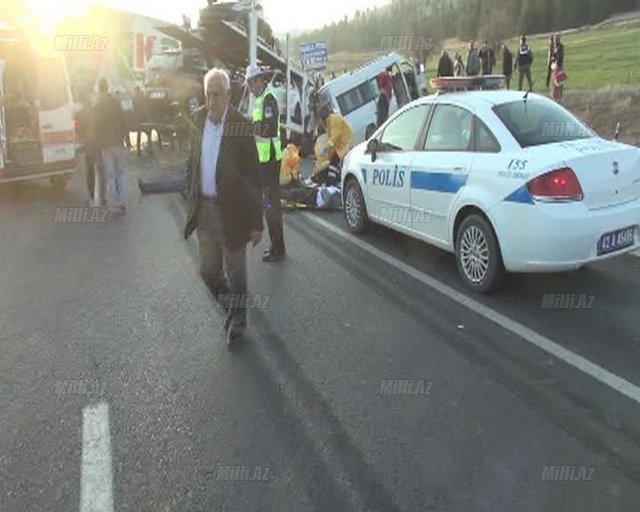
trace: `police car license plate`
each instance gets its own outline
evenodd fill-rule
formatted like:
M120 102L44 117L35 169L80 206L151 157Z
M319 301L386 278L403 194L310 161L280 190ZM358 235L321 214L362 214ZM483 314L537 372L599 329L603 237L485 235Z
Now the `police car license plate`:
M599 256L614 252L634 245L635 241L635 228L634 226L603 234L600 238L597 245L597 255Z

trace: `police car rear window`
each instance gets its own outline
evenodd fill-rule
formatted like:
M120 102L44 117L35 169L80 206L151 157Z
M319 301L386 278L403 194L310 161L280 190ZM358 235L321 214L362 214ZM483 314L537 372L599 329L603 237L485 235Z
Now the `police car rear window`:
M588 138L595 136L595 133L563 107L549 100L533 99L526 99L502 104L492 107L495 113L521 146L528 147Z

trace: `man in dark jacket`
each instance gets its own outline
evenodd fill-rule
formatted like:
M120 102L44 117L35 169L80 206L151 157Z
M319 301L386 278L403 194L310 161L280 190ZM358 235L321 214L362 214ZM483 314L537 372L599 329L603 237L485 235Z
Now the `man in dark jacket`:
M85 157L86 179L89 201L92 206L102 206L105 202L104 180L102 174L101 157L93 139L92 127L94 112L94 107L91 102L91 96L89 91L84 91L80 99L81 105L81 109L77 115L77 135L84 152ZM96 191L96 182L99 187Z
M261 241L263 231L261 183L257 150L252 123L243 117L229 104L231 96L229 77L225 71L213 68L204 76L206 106L195 111L190 141L190 152L187 165L190 199L190 210L185 228L185 239L197 229L198 233L201 274L211 292L228 314L225 326L229 347L246 329L247 271L246 246L250 242L255 246Z
M549 36L548 58L547 61L547 70L546 85L549 89L552 70L553 56L555 44L554 43L554 35Z
M552 56L552 61L560 68L564 68L564 46L561 42L561 36L559 32L554 35L554 44Z
M485 41L483 45L478 54L481 64L481 69L482 75L489 75L493 74L493 70L495 66L496 62L495 55L493 48L490 46L488 41Z
M454 64L447 51L443 48L441 56L439 60L437 71L437 77L450 77L454 76Z
M513 55L507 46L503 42L502 47L502 72L506 79L506 83L507 89L510 89L510 84L513 71Z
M475 41L472 39L469 43L469 49L467 58L466 69L466 76L475 76L480 74L481 70L479 55L478 51L475 47Z
M126 150L123 144L125 136L128 132L121 103L109 93L108 82L104 78L99 81L99 92L100 96L94 111L92 127L92 137L96 145L96 149L100 151L106 185L107 194L110 200L115 206L118 212L124 212L126 208Z
M523 81L525 76L526 76L529 88L529 90L532 90L533 86L531 71L531 67L533 62L533 54L531 49L526 40L526 36L522 35L520 39L520 44L518 50L518 54L516 58L515 68L519 69L519 90L522 90Z

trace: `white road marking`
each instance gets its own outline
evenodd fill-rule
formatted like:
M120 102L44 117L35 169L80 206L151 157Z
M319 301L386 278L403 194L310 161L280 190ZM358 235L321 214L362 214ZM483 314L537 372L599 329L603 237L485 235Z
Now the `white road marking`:
M640 404L640 387L614 374L581 356L565 348L548 338L505 316L424 273L391 256L347 232L314 215L302 212L305 217L342 238L351 242L379 259L432 288L476 313L484 317L582 372Z
M80 512L113 512L114 508L113 497L113 485L109 414L108 404L103 402L84 407L83 414L83 435L81 473L81 485Z

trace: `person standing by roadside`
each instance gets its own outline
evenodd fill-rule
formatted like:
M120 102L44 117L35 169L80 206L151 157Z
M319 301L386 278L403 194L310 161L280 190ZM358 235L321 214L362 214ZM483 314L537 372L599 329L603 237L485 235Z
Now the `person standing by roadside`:
M467 58L466 69L466 76L476 76L480 74L481 68L478 50L475 47L475 42L472 38L469 43L469 49Z
M443 48L441 56L439 60L437 71L437 77L450 77L454 76L454 64L445 48L444 50Z
M459 77L461 77L465 76L465 66L462 60L462 56L458 53L457 52L454 56L454 76Z
M553 78L552 85L552 96L554 100L561 101L563 96L563 87L567 77L564 67L564 46L560 40L560 33L556 33L554 37L554 44L550 59L551 63L551 69Z
M493 70L495 66L496 62L494 50L490 45L488 41L485 41L481 49L478 54L481 64L481 69L482 75L489 75L493 74Z
M279 262L285 260L286 254L283 232L283 218L279 182L279 177L282 155L281 130L279 108L275 93L268 84L266 77L266 72L256 65L248 69L246 76L249 88L254 96L253 117L255 136L262 180L264 187L264 204L271 245L261 259L265 262Z
M547 90L550 86L552 73L552 69L551 69L553 61L554 45L554 35L550 35L549 38L548 54L547 63L547 71L546 84Z
M106 189L109 200L119 213L124 213L126 209L126 150L123 143L128 133L126 123L120 101L110 94L107 80L103 78L98 82L99 98L95 108L92 125L92 135L96 145L96 150L100 151L106 185Z
M91 95L88 90L82 93L81 102L81 110L77 113L78 129L78 138L84 149L84 156L86 175L86 181L90 205L99 207L104 205L106 199L100 152L97 148L93 135L92 130L93 117L95 112L91 100Z
M253 133L253 124L230 105L231 93L230 79L226 71L214 68L208 71L204 78L204 84L206 107L201 107L193 113L190 137L190 150L187 165L187 178L189 182L190 208L184 234L186 240L197 230L201 274L207 286L227 315L224 327L227 332L227 344L229 348L245 331L247 324L246 300L247 296L247 266L246 247L250 241L254 247L261 241L263 229L260 172L257 147Z
M533 53L530 46L527 43L525 34L520 37L520 42L514 70L517 68L519 71L519 90L522 90L523 82L526 75L529 90L533 90L533 84L531 72L531 68L533 61Z
M502 43L502 72L505 77L505 80L507 89L510 89L510 85L513 71L513 55L505 43Z

